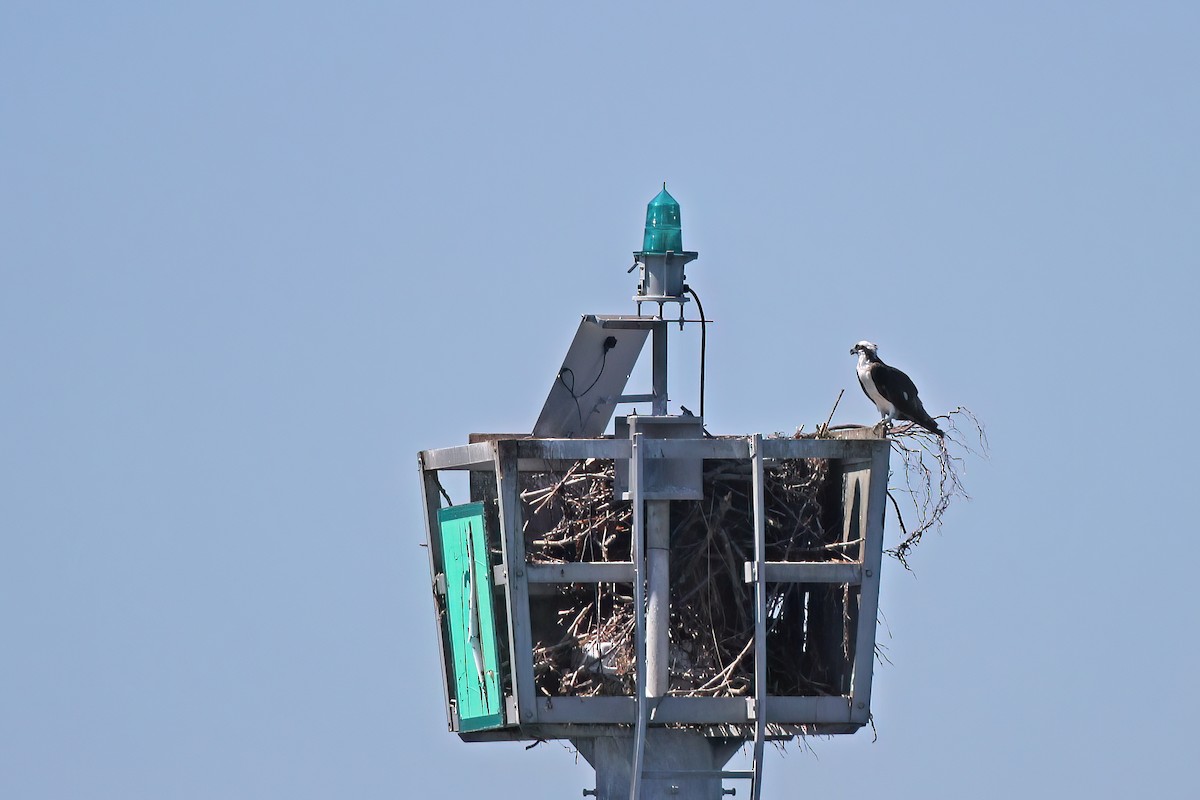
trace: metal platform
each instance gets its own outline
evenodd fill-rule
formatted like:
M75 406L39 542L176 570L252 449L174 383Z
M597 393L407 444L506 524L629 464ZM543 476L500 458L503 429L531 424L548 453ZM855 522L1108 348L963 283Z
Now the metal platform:
M719 786L722 779L742 777L752 780L752 797L759 797L763 748L770 727L802 726L807 734L851 733L869 722L872 673L890 443L865 431L851 431L842 438L820 439L763 438L759 435L710 438L650 438L638 432L625 439L504 438L421 452L418 459L429 530L435 532L441 499L437 474L443 470L469 470L495 481L495 515L502 558L493 575L506 635L500 643L509 669L503 719L494 729L465 731L456 720L455 678L448 670L444 686L448 726L469 741L569 738L578 743L601 737L630 738L629 790L637 797L643 780L668 781L671 770L641 757L649 734L666 726L688 726L695 732L731 725L754 734L741 739L754 745L754 768L746 774L725 773L720 767L698 768L694 760L684 769L696 779L710 772L708 786ZM647 692L645 565L645 507L645 477L653 464L728 458L748 462L754 479L754 558L743 563L746 581L754 586L755 652L754 694L748 697L649 696ZM535 691L529 599L541 585L632 582L638 626L637 691L633 696L581 697L545 697ZM633 562L528 563L520 493L521 473L560 470L585 459L607 459L626 463L634 516ZM774 696L766 693L766 584L787 583L846 585L854 594L857 626L853 644L853 670L846 693L828 696ZM764 465L783 459L827 459L836 464L841 480L843 540L862 540L861 557L851 562L773 562L765 559ZM435 593L445 569L437 538L430 535L429 559ZM438 628L445 653L445 627L439 612ZM725 752L712 737L714 754Z

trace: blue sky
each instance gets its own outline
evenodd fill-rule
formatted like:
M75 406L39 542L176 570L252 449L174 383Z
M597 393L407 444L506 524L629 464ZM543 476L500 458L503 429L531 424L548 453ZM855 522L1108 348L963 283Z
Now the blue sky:
M988 424L992 458L968 462L967 502L916 553L912 575L889 563L881 599L890 661L875 677L876 742L868 731L770 757L766 797L884 792L895 798L1195 797L1197 605L1189 576L1200 551L1189 507L1197 472L1190 457L1200 208L1200 11L1193 3L815 4L608 4L220 3L27 3L0 4L0 796L16 798L393 798L439 781L444 796L568 797L593 783L562 746L467 745L445 732L415 472L416 450L461 443L469 432L530 430L581 313L628 313L645 205L665 181L682 206L685 246L701 253L688 275L710 317L707 424L722 434L782 431L823 421L840 389L847 390L834 422L871 422L875 412L855 386L849 345L866 337L914 377L935 414L965 404ZM695 405L694 335L676 336L672 403Z

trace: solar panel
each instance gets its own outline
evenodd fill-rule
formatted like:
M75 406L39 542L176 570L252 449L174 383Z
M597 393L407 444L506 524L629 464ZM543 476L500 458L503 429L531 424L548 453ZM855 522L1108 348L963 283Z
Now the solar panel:
M540 438L591 438L601 436L613 414L648 335L659 320L645 317L584 315L561 367L555 375L551 389L533 431L534 436Z

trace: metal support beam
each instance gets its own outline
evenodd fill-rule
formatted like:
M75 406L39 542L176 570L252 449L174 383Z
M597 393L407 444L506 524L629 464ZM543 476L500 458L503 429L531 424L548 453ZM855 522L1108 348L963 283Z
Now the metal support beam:
M623 403L653 403L655 396L651 393L644 393L640 394L623 394L618 398L618 402Z
M657 728L648 731L642 779L639 786L640 800L723 800L722 778L736 779L748 777L746 772L722 769L740 746L741 742L707 738L695 731ZM622 736L580 736L571 739L577 749L596 771L595 789L584 791L599 800L626 800L633 777L630 773L634 746L633 738L627 732Z
M862 568L860 564L855 562L766 562L763 564L766 583L807 583L856 584L861 582ZM745 583L753 583L756 579L756 566L754 561L744 561Z
M634 578L634 571L632 562L572 562L561 564L527 564L526 569L527 582L531 584L602 583L631 583ZM502 583L507 579L503 575L497 583Z
M765 536L766 522L764 453L761 434L755 434L751 440L753 497L754 501L755 593L755 631L754 635L755 695L755 730L751 800L761 800L761 794L766 722L767 673L766 654L766 625L767 611L766 604Z
M633 726L637 720L637 699L629 696L603 696L599 697L538 697L538 722L547 724L614 725ZM692 697L668 696L653 700L653 720L654 724L686 724L690 725L747 724L754 722L754 697ZM767 711L765 716L767 724L849 724L851 720L850 697L843 695L831 696L768 696L764 701Z
M629 441L622 439L514 439L502 440L516 443L523 468L532 471L543 468L537 461L575 461L590 458L625 459L629 457ZM850 462L869 462L887 441L880 439L763 439L765 460L807 458L832 458ZM713 459L720 458L745 459L749 457L749 437L724 439L655 439L647 442L646 458ZM466 445L422 451L419 455L423 460L425 470L492 470L494 464L490 440ZM663 392L654 396L665 398L665 378ZM664 412L666 407L664 398L662 405Z
M643 449L643 434L635 433L632 437L632 451L630 463L630 489L632 500L632 559L634 566L634 598L636 673L636 705L637 713L630 776L630 800L640 800L641 781L649 712L647 698L646 631L643 582L645 565L644 555L645 518L641 492L644 476Z
M653 698L665 696L669 690L669 624L670 620L669 595L670 500L646 500L646 546L647 622L646 626L647 652L646 664L647 682L647 696Z
M852 721L865 723L869 721L872 677L878 608L879 585L885 510L890 464L890 448L880 446L875 449L869 470L860 471L859 486L865 496L859 496L857 524L864 541L862 561L863 571L859 598L854 667L851 681Z
M418 455L422 460L425 470L458 469L483 469L491 467L493 451L489 442L479 442L470 444L423 451Z
M668 413L667 364L668 355L667 338L667 322L660 320L654 327L652 333L652 389L654 397L653 416L663 416Z
M497 480L498 504L502 530L503 563L507 596L509 649L512 685L515 689L517 712L520 723L531 723L536 721L535 691L527 577L520 493L517 449L514 441L491 442Z
M435 605L435 620L438 638L439 653L446 653L445 634L440 603L445 601L437 601L439 578L444 593L444 570L440 544L437 516L441 501L438 481L435 472L427 469L423 454L418 454L418 470L421 481L423 510L426 518L427 541L426 548L430 566L431 581L434 589ZM454 730L454 715L450 700L450 687L453 683L453 677L447 674L448 665L444 664L442 671L443 696L448 730Z

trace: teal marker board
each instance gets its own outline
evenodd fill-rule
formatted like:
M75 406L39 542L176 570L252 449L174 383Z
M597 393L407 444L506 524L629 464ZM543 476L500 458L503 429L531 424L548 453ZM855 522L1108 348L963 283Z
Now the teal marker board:
M499 669L493 601L493 586L486 541L483 503L471 503L438 510L437 514L446 586L446 621L460 732L502 727L504 723L503 704L499 683Z

